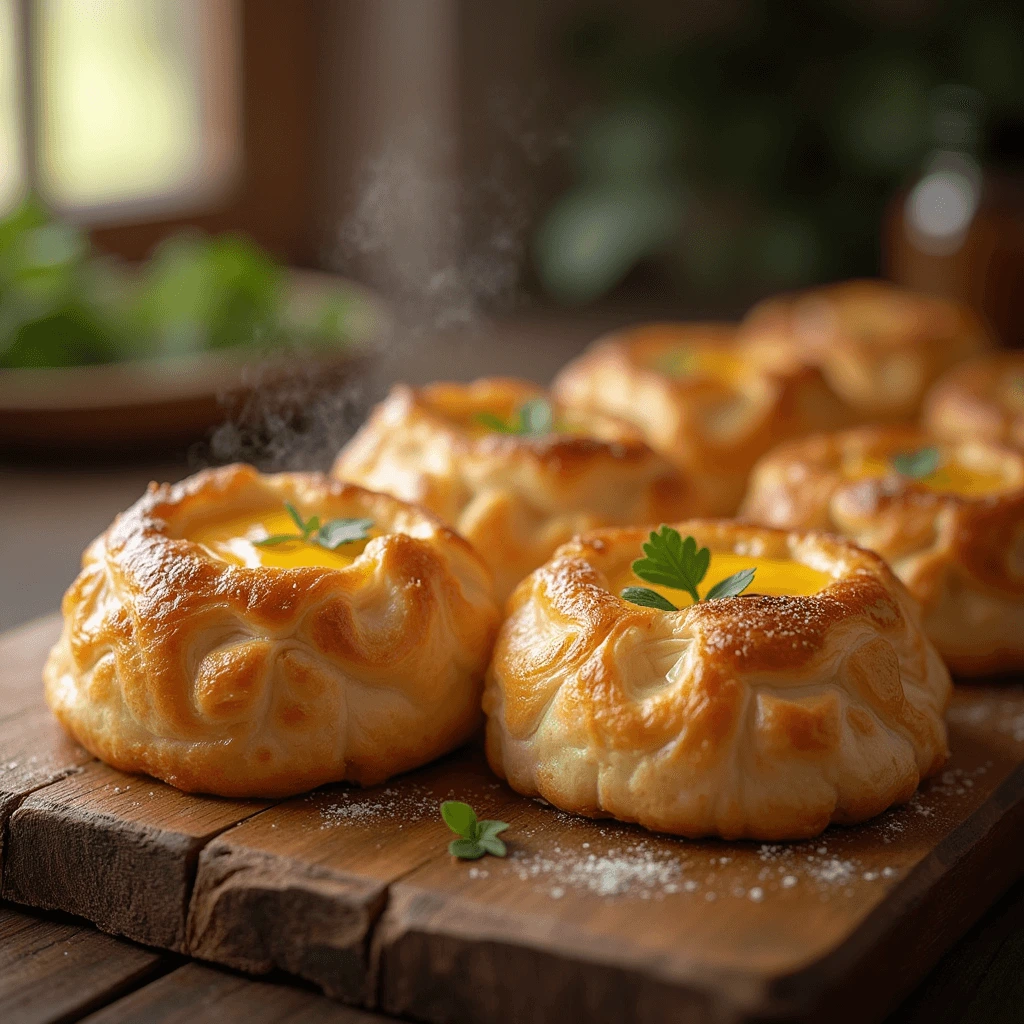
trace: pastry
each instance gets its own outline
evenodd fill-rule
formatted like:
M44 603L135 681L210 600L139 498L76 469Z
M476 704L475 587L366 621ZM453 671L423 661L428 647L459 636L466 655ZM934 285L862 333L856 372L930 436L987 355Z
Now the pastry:
M499 597L506 597L522 577L544 562L557 546L579 532L601 525L619 525L677 517L693 510L693 492L679 472L648 447L635 427L609 417L567 409L549 401L538 386L511 379L483 379L472 384L440 383L418 390L398 385L337 457L333 475L419 503L451 525L474 545L493 572Z
M47 701L61 722L89 751L120 770L149 773L181 789L237 797L282 797L342 779L369 785L428 761L464 742L479 723L482 679L499 617L489 573L469 544L425 512L389 497L316 474L261 475L249 466L236 465L200 473L176 485L155 485L86 550L81 573L64 596L64 629L43 671Z
M833 391L848 405L858 421L874 420L895 421L916 417L928 386L951 366L990 347L991 340L982 322L966 307L947 299L910 291L881 280L852 281L765 300L753 308L740 326L739 338L749 358L774 368L787 369L795 365L820 367Z
M742 514L767 525L792 529L818 528L838 532L882 555L922 605L926 630L955 674L972 675L1024 668L1024 453L981 441L939 442L918 427L875 426L807 439L778 447L756 466Z
M920 626L915 602L879 557L837 538L817 533L789 533L725 521L690 521L675 528L710 548L709 584L746 567L756 570L745 594L695 602L680 590L671 591L677 610L642 607L618 595L639 581L631 568L647 532L637 528L596 530L560 548L549 562L521 583L510 600L488 673L484 699L489 763L515 790L575 813L616 818L688 837L779 840L813 837L832 823L858 823L910 798L922 778L940 769L948 753L943 714L951 690L948 672Z
M1005 351L981 356L953 368L935 383L926 397L923 421L927 429L936 436L954 442L967 437L1024 448L1024 351Z
M684 471L698 489L698 513L713 515L732 515L742 497L748 473L756 460L778 441L818 430L836 429L850 423L846 409L828 390L818 369L796 365L768 373L745 358L734 343L735 329L727 325L673 324L648 324L624 330L596 342L589 350L562 370L553 386L553 393L569 407L608 413L630 420L642 430L649 444Z

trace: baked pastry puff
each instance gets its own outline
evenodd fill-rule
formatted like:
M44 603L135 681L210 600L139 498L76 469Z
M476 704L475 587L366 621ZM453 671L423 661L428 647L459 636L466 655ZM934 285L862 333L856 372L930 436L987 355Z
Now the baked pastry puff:
M639 606L619 597L621 588L637 581L630 567L647 535L641 528L594 531L560 548L549 562L522 582L511 599L488 672L485 696L488 762L516 790L580 815L607 816L682 836L786 840L815 836L832 823L858 823L910 798L922 778L940 769L948 753L943 715L951 689L948 671L922 631L914 601L879 557L829 535L788 533L725 521L690 521L675 528L710 549L709 582L744 567L756 569L749 594L694 602L677 590L674 611Z
M601 525L621 525L691 514L695 500L692 488L680 473L647 446L638 430L623 421L550 403L540 387L520 380L493 378L469 384L439 383L417 390L402 385L395 387L336 459L333 475L420 504L444 520L475 546L494 575L498 597L503 600L520 580L575 534Z
M846 426L851 422L844 406L830 393L818 369L796 365L768 371L746 359L735 343L735 327L723 324L660 323L636 326L602 338L560 372L552 388L557 398L570 407L620 416L638 425L650 445L684 471L698 489L698 514L733 515L741 499L749 472L757 459L779 440Z
M923 419L925 427L937 437L954 442L967 437L1024 448L1024 351L1004 351L980 356L951 369L933 385L926 398Z
M44 668L46 701L67 730L93 754L123 771L149 773L181 789L236 797L284 797L339 779L370 785L433 759L465 741L480 722L480 692L499 617L489 572L469 544L421 509L317 474L262 475L249 466L235 465L198 474L174 486L156 484L85 551L82 572L64 596L64 629Z
M950 300L911 291L881 280L856 280L763 300L751 310L740 326L739 337L748 357L778 370L796 365L820 367L831 389L850 409L858 422L907 420L918 415L927 388L949 367L992 346L992 341L982 322L968 307Z
M793 529L817 528L840 533L883 556L922 606L926 630L955 675L977 675L1024 668L1024 453L981 441L941 442L917 427L877 425L781 445L760 462L752 475L742 514L763 524Z

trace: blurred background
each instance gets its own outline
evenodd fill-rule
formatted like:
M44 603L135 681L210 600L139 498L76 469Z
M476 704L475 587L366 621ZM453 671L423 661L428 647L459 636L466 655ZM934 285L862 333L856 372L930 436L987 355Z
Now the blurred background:
M54 608L86 542L152 478L173 479L202 465L244 457L268 468L324 465L390 380L514 373L543 381L601 331L640 317L737 317L764 294L845 277L878 275L965 300L985 315L1006 344L1024 345L1024 307L1015 296L1024 277L1024 7L1000 0L722 0L604 4L588 0L415 0L0 0L0 629Z

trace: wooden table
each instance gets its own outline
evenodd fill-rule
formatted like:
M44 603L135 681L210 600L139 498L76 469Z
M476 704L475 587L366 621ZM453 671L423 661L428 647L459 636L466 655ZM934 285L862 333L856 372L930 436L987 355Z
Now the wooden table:
M259 981L105 935L79 920L0 903L0 1022L110 1021L185 1021L196 1024L209 1020L381 1022L390 1018L342 1006L286 977ZM74 574L82 547L140 492L149 478L174 479L188 471L184 460L157 465L61 468L0 466L0 631L56 608L62 591ZM1024 1020L1024 882L1009 892L945 957L919 989L890 1017L889 1024L915 1022L1019 1022ZM469 377L491 368L513 373L532 366L532 375L543 380L594 331L578 328L573 332L527 331L516 352L497 361L468 345L456 362L451 353L439 360L452 376ZM438 374L439 358L423 352L407 366L412 380Z

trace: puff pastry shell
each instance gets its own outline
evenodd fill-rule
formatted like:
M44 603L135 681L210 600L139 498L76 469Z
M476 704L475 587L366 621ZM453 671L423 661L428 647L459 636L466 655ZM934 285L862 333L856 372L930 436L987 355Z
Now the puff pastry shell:
M370 784L428 761L466 740L480 720L481 683L499 617L488 572L468 543L424 512L388 497L312 473L262 476L250 467L237 465L200 473L174 486L155 485L84 552L82 572L64 596L64 629L44 669L46 699L61 722L92 753L125 772L146 772L182 789L232 796L285 796L337 779ZM341 570L310 566L295 569L247 568L217 560L186 537L192 528L212 518L280 508L289 499L307 516L372 518L380 531L350 566Z
M455 528L476 547L493 572L499 597L504 599L525 575L544 562L559 545L581 531L604 525L618 525L679 517L693 512L695 498L685 479L665 460L649 448L638 431L626 423L605 416L573 413L572 433L557 430L565 411L555 405L556 432L537 437L490 432L473 425L475 416L485 411L506 418L527 401L545 394L538 386L511 379L484 379L471 384L440 383L418 390L398 385L337 457L333 475L421 504Z
M875 426L807 439L778 447L755 468L742 512L752 520L776 527L831 530L877 552L887 561L922 606L926 630L955 674L970 675L993 673L1024 667L1024 454L977 440L938 445L933 437L915 427ZM854 469L866 461L889 461L894 455L935 445L944 462L968 466L1004 482L1004 490L973 496L944 492L894 472L861 478Z
M924 424L935 436L952 441L973 438L1024 448L1024 351L1006 351L984 355L968 361L947 372L931 389L926 399L923 420Z
M857 823L911 797L921 778L938 770L948 754L943 714L951 688L948 672L921 630L912 598L878 557L828 535L787 533L725 522L695 521L676 527L716 552L732 551L795 559L827 572L832 578L820 593L806 597L745 596L702 602L672 613L629 605L609 590L609 581L637 555L647 531L632 529L596 531L566 545L516 589L495 649L486 684L487 752L492 768L522 794L541 796L561 809L592 816L610 816L679 835L776 840L814 836L831 823Z
M554 381L553 392L566 405L620 416L638 425L650 445L680 467L694 482L700 498L697 512L710 515L733 515L742 497L751 467L775 442L815 431L835 429L851 423L846 408L831 394L817 368L794 364L769 371L745 358L735 343L735 327L722 324L660 323L630 328L598 340L581 356L566 366ZM673 362L683 358L682 372L672 372Z
M952 365L991 347L991 339L981 321L967 307L947 299L914 292L880 280L858 280L764 300L750 311L740 327L740 338L750 358L779 369L797 365L820 367L833 391L848 405L859 420L899 421L918 415L927 387Z

